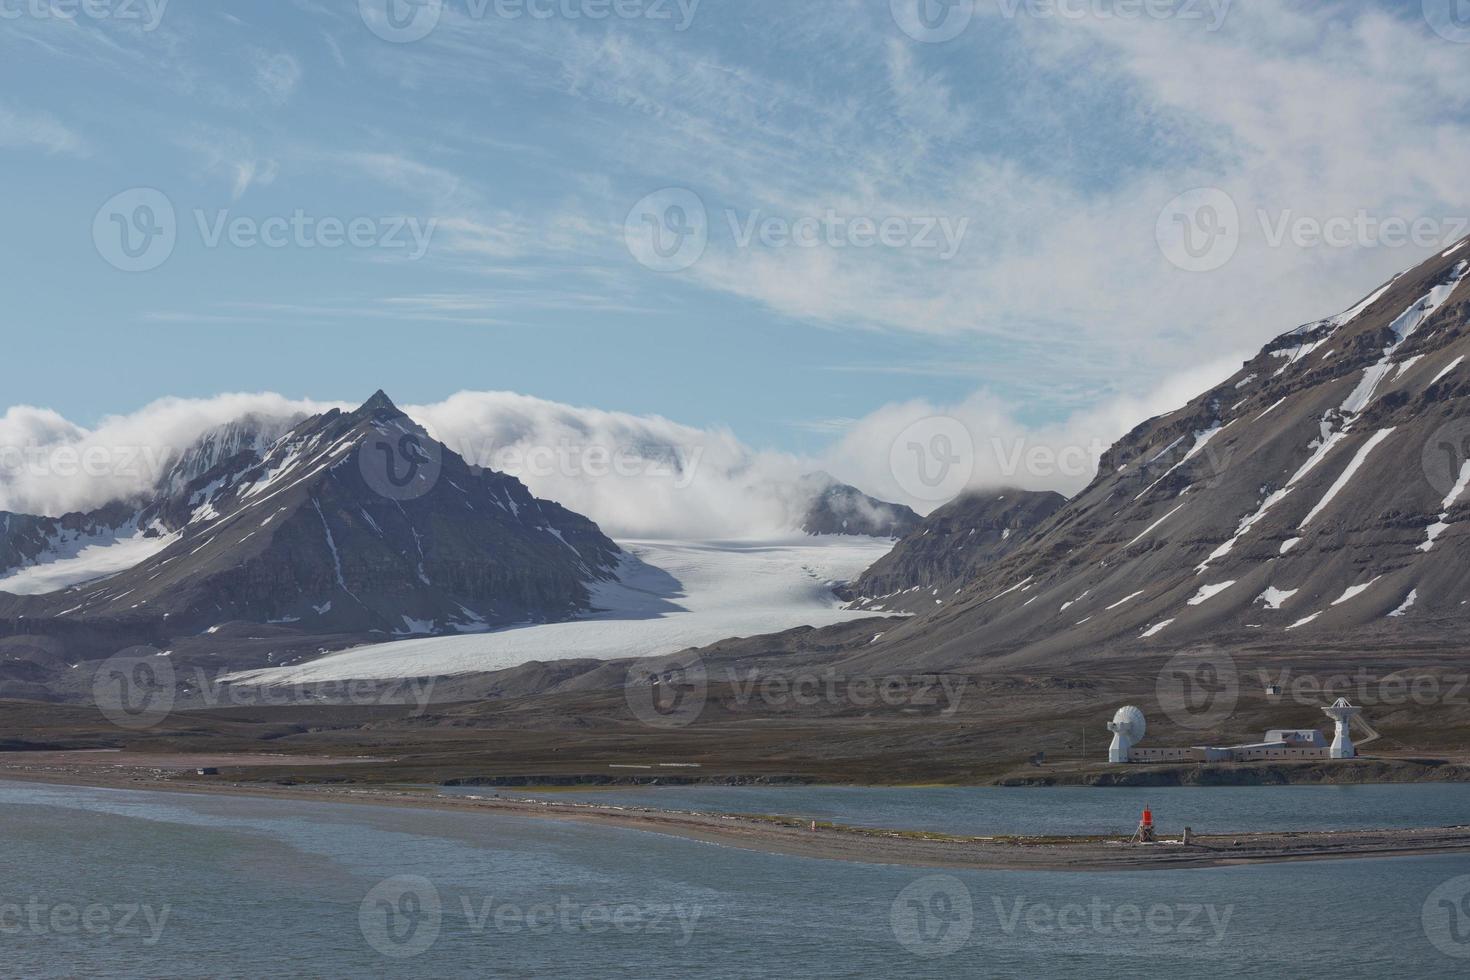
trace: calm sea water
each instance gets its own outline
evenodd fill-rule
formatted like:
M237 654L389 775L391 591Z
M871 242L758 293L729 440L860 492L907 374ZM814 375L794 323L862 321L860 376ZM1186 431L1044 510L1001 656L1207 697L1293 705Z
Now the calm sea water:
M530 791L444 788L445 794L523 796L700 811L781 815L836 821L853 825L977 835L1016 834L1035 836L1132 833L1144 807L1151 807L1163 832L1176 833L1188 826L1200 834L1287 830L1349 830L1470 825L1470 784L1377 785L1198 788L933 788L676 786L535 793Z
M5 839L0 896L0 973L6 976L637 977L1298 977L1445 976L1463 974L1470 946L1470 856L1118 874L946 873L765 855L634 831L445 812L0 783L0 831Z

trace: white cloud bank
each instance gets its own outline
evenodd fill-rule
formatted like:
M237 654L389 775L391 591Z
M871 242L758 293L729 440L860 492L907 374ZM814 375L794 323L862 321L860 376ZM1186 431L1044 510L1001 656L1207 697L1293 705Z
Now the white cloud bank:
M572 406L509 392L463 392L435 404L402 407L436 437L471 462L518 476L535 493L588 516L617 537L747 538L786 534L797 529L812 492L801 477L823 470L869 494L929 512L941 501L911 493L912 484L889 463L892 446L909 425L931 416L945 416L962 425L975 451L966 462L967 480L954 490L1015 486L1075 493L1092 478L1098 454L1143 418L1176 408L1228 374L1234 365L1221 363L1181 376L1146 399L1121 398L1053 425L1029 428L995 397L980 392L953 406L919 401L889 405L855 422L825 451L809 457L752 448L726 429L699 429L661 418ZM53 515L90 509L146 492L163 476L179 453L212 429L247 415L280 420L347 404L288 399L277 394L227 394L208 399L163 398L133 413L109 417L90 431L47 409L18 405L0 416L0 511Z

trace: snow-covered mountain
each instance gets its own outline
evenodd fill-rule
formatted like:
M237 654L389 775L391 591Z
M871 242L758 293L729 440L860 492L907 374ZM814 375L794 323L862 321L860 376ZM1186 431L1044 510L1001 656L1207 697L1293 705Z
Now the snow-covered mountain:
M1149 651L1207 641L1234 644L1281 641L1391 646L1415 637L1436 643L1463 636L1470 614L1470 270L1470 247L1464 242L1375 290L1346 313L1297 328L1273 341L1229 379L1176 411L1141 424L1103 455L1098 477L1019 548L978 570L956 593L938 596L928 612L891 631L864 656L938 666L1002 655L1033 661L1085 655L1102 647Z
M52 517L0 512L0 592L42 594L125 570L166 546L170 534L179 530L189 513L178 502L195 479L241 453L262 452L307 416L301 414L274 416L251 413L204 432L198 439L172 456L150 489L87 512Z
M153 498L135 510L124 504L59 520L5 516L5 555L14 557L0 588L31 595L0 594L0 619L42 633L84 627L104 635L112 626L165 639L202 633L229 623L268 624L288 633L348 635L413 635L481 630L516 623L565 619L589 608L591 586L613 576L621 551L589 520L530 494L518 480L470 465L428 437L380 392L355 412L330 411L301 421L272 441L269 426L252 419L218 433L178 462ZM69 577L88 581L56 590Z

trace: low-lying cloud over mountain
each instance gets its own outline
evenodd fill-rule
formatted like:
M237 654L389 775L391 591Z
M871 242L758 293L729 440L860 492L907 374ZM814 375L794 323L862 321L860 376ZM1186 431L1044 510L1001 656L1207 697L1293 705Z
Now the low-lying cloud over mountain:
M875 497L928 513L943 502L905 478L907 462L892 455L912 427L934 417L954 420L966 432L965 468L953 491L1004 486L1074 493L1093 478L1100 452L1140 420L1180 406L1197 390L1229 374L1235 364L1207 365L1142 398L1122 397L1058 422L1028 425L998 399L982 392L951 405L918 401L889 405L851 424L827 450L804 456L752 447L727 428L695 428L665 418L574 406L510 392L463 392L433 404L404 406L404 411L469 462L517 477L536 494L589 517L617 537L746 537L797 532L808 514L814 490L804 476L820 470ZM249 419L249 438L264 444L307 416L352 403L300 400L268 394L227 394L205 399L162 398L132 413L107 417L89 429L45 408L17 406L0 416L0 511L55 516L93 509L151 492L207 434L217 439L222 426Z

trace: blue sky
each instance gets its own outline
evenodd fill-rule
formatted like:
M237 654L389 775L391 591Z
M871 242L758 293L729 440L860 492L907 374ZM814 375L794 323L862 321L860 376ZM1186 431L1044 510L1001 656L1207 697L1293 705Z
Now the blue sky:
M1434 244L1272 242L1267 230L1278 217L1426 218L1449 233L1470 209L1464 185L1470 38L1420 4L1176 3L1170 16L1130 16L1099 0L1064 7L990 0L933 6L931 24L964 13L965 28L941 43L914 37L904 0L685 0L624 0L635 16L589 20L599 0L556 0L545 19L463 0L447 0L426 37L384 41L383 0L167 3L156 25L128 18L147 4L95 0L107 16L50 17L40 0L5 0L0 7L0 169L8 188L1 242L6 404L49 407L84 427L162 397L272 391L294 398L354 401L382 386L402 403L429 404L462 390L500 390L733 431L750 445L811 454L903 405L924 412L979 402L1019 431L1093 428L1110 441L1126 423L1183 400L1278 332L1346 307L1384 277L1431 254ZM1221 268L1183 269L1160 239L1161 212L1175 195L1198 187L1220 188L1239 209L1238 247ZM699 201L709 244L689 267L664 272L641 263L626 226L639 201L672 188ZM176 245L163 263L144 273L115 269L93 234L113 227L100 209L119 194L131 221L140 187L160 191L175 211ZM208 229L223 216L258 224L299 214L315 221L369 219L361 247L210 245ZM404 218L432 231L422 256L380 242ZM833 246L866 222L893 222L891 243ZM781 228L821 227L813 248L785 243ZM945 247L934 227L965 230ZM769 218L773 233L740 238Z

